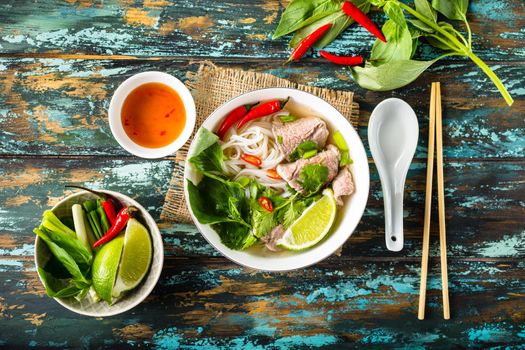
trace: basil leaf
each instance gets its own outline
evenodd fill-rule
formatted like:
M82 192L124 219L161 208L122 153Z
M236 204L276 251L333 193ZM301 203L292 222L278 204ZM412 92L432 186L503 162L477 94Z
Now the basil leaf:
M454 20L459 20L466 21L466 13L468 9L469 0L432 0L432 7L439 12L449 19Z
M226 222L211 225L212 229L218 234L221 239L221 242L226 245L229 249L240 250L245 249L254 244L258 239L252 235L249 228L245 226L238 223Z
M297 30L322 18L332 14L340 9L340 2L332 0L293 0L287 7L280 19L278 26L273 34L272 39L275 39L287 34L291 33Z
M435 30L423 22L417 19L408 19L409 23L410 23L416 28L422 31L429 33L433 33L434 31Z
M427 0L414 0L415 6L416 11L423 15L436 24L437 20L437 14L435 10Z
M46 294L50 297L64 298L76 296L82 289L72 283L71 279L64 279L55 277L53 274L40 267L36 267L46 290Z
M402 27L402 28L407 26L405 17L402 9L397 1L396 2L388 1L383 8L388 17L395 22L398 26Z
M355 21L343 12L338 10L337 12L318 20L302 28L295 32L289 44L289 47L294 48L305 38L321 26L331 22L332 26L328 31L313 47L322 48L330 43L343 31ZM368 13L370 8L370 3L366 0L352 0L353 3L365 13Z
M389 19L383 26L383 32L388 42L385 43L378 39L374 43L372 49L370 59L379 60L383 64L392 60L401 60L410 59L413 47L411 34L407 26L399 26L393 19Z
M193 212L198 221L203 224L213 224L221 222L236 222L244 225L249 226L242 217L247 217L248 208L243 187L238 183L230 181L220 180L205 175L198 185L194 184L188 179L188 194L190 204Z
M216 172L223 173L223 167L224 157L222 149L218 142L219 137L205 128L202 128L198 135L196 136L197 140L189 162L198 170L204 173L209 172Z
M368 63L363 67L352 67L352 76L361 87L375 91L386 91L396 89L405 86L413 81L423 72L441 57L430 61L404 60L395 60L378 66L374 66Z

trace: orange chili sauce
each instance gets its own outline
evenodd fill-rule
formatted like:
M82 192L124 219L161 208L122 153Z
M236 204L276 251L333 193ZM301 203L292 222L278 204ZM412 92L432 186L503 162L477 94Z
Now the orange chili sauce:
M129 138L137 144L144 147L151 148L159 148L167 145L173 142L181 133L184 128L186 120L186 112L182 100L175 90L165 84L159 83L145 83L132 90L130 94L126 97L121 110L121 121L124 129Z

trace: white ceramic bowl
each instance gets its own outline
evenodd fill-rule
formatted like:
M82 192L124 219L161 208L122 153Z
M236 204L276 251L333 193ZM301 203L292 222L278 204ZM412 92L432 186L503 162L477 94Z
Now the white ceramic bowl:
M143 301L151 292L159 279L163 265L164 253L162 237L158 228L154 220L148 212L137 202L131 198L122 194L111 191L99 190L99 192L107 193L113 196L121 202L124 206L133 205L139 209L139 217L149 230L152 239L153 251L152 261L149 272L143 281L134 289L125 293L122 298L110 306L104 301L96 303L89 302L87 297L80 302L73 298L54 298L59 304L72 311L84 315L98 317L103 317L110 316L122 313L131 309ZM52 210L59 218L66 215L71 215L71 207L77 203L82 204L85 200L97 198L94 194L86 191L80 191L66 197L53 207ZM42 266L46 263L50 253L44 241L37 236L35 243L35 262L37 267Z
M115 91L111 100L108 112L110 128L114 137L123 148L134 155L144 158L159 158L167 156L174 153L184 145L191 135L195 125L196 113L195 104L190 92L184 84L178 79L169 74L161 72L151 71L137 74L124 81ZM178 138L168 145L158 148L149 148L138 145L128 137L122 125L121 116L122 106L126 98L132 90L143 84L153 82L162 83L170 87L176 91L181 98L186 112L186 122L184 128Z
M284 271L302 268L316 263L328 257L344 244L351 235L359 222L366 206L369 190L369 176L368 159L363 145L359 136L347 119L331 105L317 96L298 90L286 88L270 88L250 92L239 96L227 102L212 113L202 125L206 128L214 132L227 114L234 109L239 106L277 98L282 99L288 97L293 101L301 105L326 121L332 133L337 130L341 132L349 147L351 157L354 162L350 167L355 185L355 193L351 196L344 198L345 204L338 212L334 226L328 236L312 248L298 252L285 251L277 253L269 251L261 247L256 247L241 251L232 250L222 244L218 235L209 225L200 224L189 207L192 218L199 230L212 246L226 257L241 265L255 269L271 271ZM186 160L185 169L185 178L195 182L201 177ZM184 184L186 201L188 203L187 179ZM194 142L190 147L189 154L193 152Z

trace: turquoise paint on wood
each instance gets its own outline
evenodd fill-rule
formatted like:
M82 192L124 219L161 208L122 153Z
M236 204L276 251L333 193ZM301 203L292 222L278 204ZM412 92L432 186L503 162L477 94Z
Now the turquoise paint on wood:
M523 125L525 86L523 80L523 35L525 4L520 1L471 0L469 16L475 35L475 51L495 69L517 102L507 109L492 84L471 64L455 59L436 64L415 83L392 93L374 93L361 90L351 81L345 68L334 67L315 57L283 68L280 63L286 55L286 40L268 41L282 7L278 1L243 2L230 0L216 2L163 0L86 2L82 1L22 1L3 2L0 6L0 127L0 347L10 348L209 348L214 349L367 348L521 348L525 342L525 320L523 315L525 234L523 222L525 162ZM133 196L158 220L175 159L152 161L133 158L117 146L107 126L106 112L112 92L124 78L144 70L163 70L183 79L187 71L195 71L198 65L189 63L193 58L214 60L225 66L256 70L307 84L354 91L361 106L360 136L365 140L367 120L375 104L389 96L401 97L414 106L422 128L415 163L411 165L405 198L406 245L402 254L384 251L382 197L375 167L370 163L372 180L369 204L360 225L340 254L310 268L290 273L262 273L238 267L217 254L192 225L161 223L166 258L162 278L147 301L124 315L101 319L76 316L44 296L32 259L34 235L30 231L39 222L39 215L65 194L63 183L70 182L115 190ZM437 226L432 226L427 321L416 320L423 208L429 83L438 80L442 83L444 102L444 130L447 221L452 320L445 322L441 319L441 296L438 263ZM337 53L364 53L371 45L372 37L355 25L328 49ZM140 60L117 57L81 59L59 58L60 54L140 55ZM433 58L438 53L423 45L418 57ZM50 55L48 59L30 57L38 54ZM372 18L381 23L380 14ZM155 55L164 59L148 60Z

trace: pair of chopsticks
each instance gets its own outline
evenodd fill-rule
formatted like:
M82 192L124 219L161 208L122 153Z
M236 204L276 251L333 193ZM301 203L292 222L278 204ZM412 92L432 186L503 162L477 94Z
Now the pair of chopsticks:
M446 241L445 212L444 194L442 128L442 114L440 82L433 82L431 89L428 152L426 185L425 210L424 223L420 289L418 319L423 320L425 316L425 309L426 291L428 268L431 209L434 159L434 145L436 142L436 151L437 173L439 226L440 249L442 292L443 298L443 316L446 320L450 319L449 295L448 290L447 256Z

